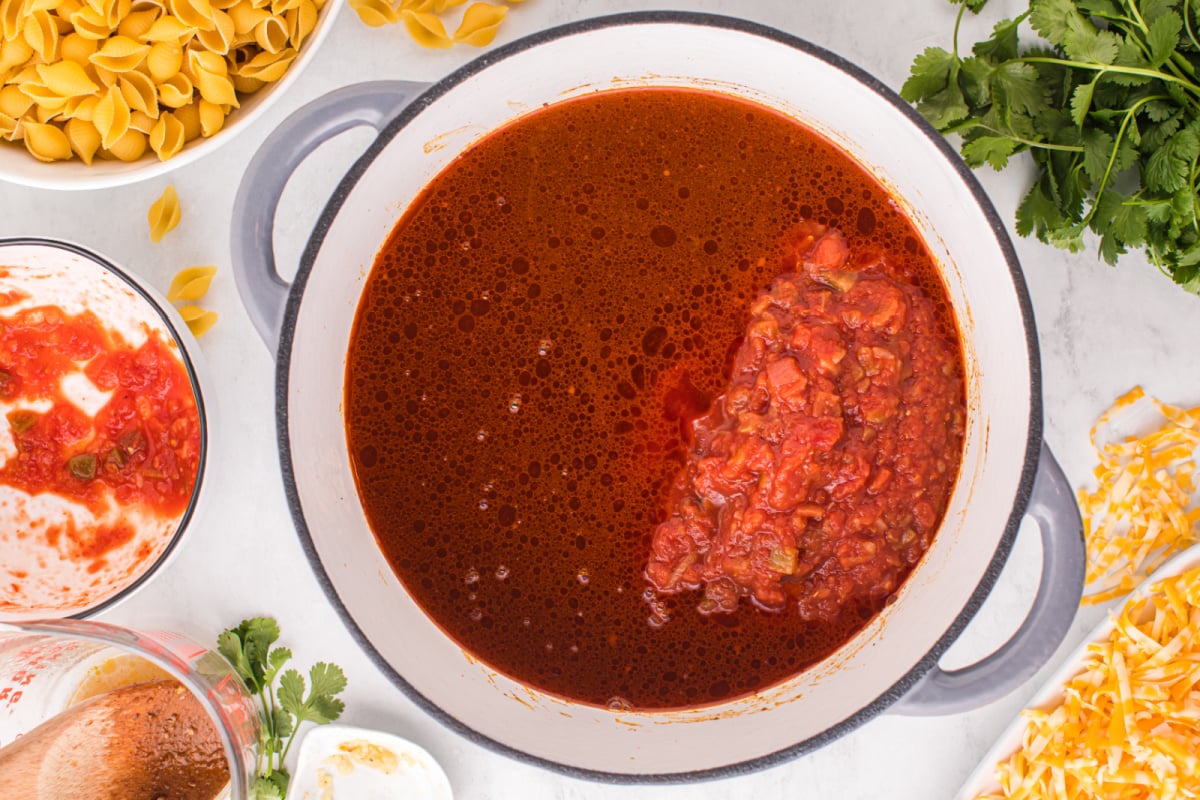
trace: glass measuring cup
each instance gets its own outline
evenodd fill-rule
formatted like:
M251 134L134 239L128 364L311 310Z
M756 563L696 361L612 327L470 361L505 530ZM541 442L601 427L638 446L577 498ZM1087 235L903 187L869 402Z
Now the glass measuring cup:
M179 634L167 632L139 632L104 623L73 620L0 623L0 748L87 697L131 683L169 676L191 691L213 721L230 769L230 786L219 796L224 800L248 800L259 738L259 718L254 702L228 662L217 653Z

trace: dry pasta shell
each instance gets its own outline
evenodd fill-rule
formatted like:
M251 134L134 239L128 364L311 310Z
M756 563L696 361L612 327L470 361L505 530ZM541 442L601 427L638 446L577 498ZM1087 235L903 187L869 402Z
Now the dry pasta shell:
M140 112L152 118L157 118L159 114L157 88L151 78L143 72L134 71L121 75L118 84L127 103L132 110Z
M187 305L178 309L180 315L193 335L198 338L210 330L218 320L218 313L202 309L193 305Z
M269 12L263 9L255 8L245 2L240 2L227 11L234 23L235 33L240 34L252 33L255 27L270 16Z
M211 8L222 10L228 12L233 8L245 1L243 0L210 0Z
M195 29L188 26L174 16L166 15L158 18L140 38L144 41L154 43L163 42L181 43L195 34Z
M140 65L150 51L150 46L125 36L117 35L104 42L96 53L91 56L89 60L98 67L103 68L115 73L123 73L132 71Z
M467 0L434 0L433 5L433 11L436 13L441 14L451 8L453 8L463 4Z
M167 112L162 115L150 133L149 144L160 160L164 161L178 154L186 142L186 136L183 123L176 119L171 113Z
M286 12L299 6L301 0L272 0L270 7L272 14L276 16L283 16Z
M176 190L173 185L168 184L158 199L153 202L148 212L147 218L152 242L157 243L169 232L179 224L181 217L181 208ZM168 293L168 301L175 301Z
M22 32L25 39L35 53L39 55L44 63L49 63L58 60L58 51L60 36L56 22L47 11L39 11L25 16L25 20Z
M78 97L69 99L62 112L64 117L91 122L93 117L94 111L101 98L96 96Z
M393 8L389 0L349 0L350 7L355 11L362 22L371 27L380 27L398 22L400 18L398 11Z
M257 26L254 31L255 40L264 51L275 54L287 47L289 36L285 21L279 17L268 17Z
M293 47L299 49L310 34L315 29L319 14L317 7L312 0L303 0L297 8L287 12L286 19L288 26L289 38Z
M411 11L415 13L421 13L432 12L434 8L434 4L435 0L401 0L399 7L399 11Z
M0 74L24 64L33 56L33 48L21 38L10 42L4 42L0 47Z
M100 87L89 77L82 66L74 61L61 61L51 64L38 65L36 69L43 86L61 97L87 96L99 91Z
M201 135L205 138L209 138L221 130L227 113L218 105L202 99L197 105L199 116Z
M159 95L159 101L161 105L176 109L186 106L192 102L194 86L184 73L177 73L158 85Z
M500 25L509 11L506 7L477 1L467 8L460 24L454 35L454 41L478 47L485 47L494 40Z
M70 144L65 133L56 126L48 124L26 121L22 121L23 140L26 148L34 158L44 162L48 162L69 159L72 154Z
M133 110L131 114L130 128L145 134L149 135L157 123L157 118L151 117L143 112Z
M23 12L24 0L0 0L0 33L6 42L16 41L22 32L24 21Z
M274 82L281 78L297 55L296 49L288 48L276 54L266 53L260 53L238 69L238 74L243 77L252 78L268 82Z
M106 149L110 155L124 162L132 162L138 160L144 155L147 148L147 136L139 131L129 128L119 139Z
M235 36L234 24L230 16L223 11L213 8L214 27L210 30L198 31L196 35L197 40L206 50L223 55L229 51Z
M238 106L236 92L228 75L227 63L215 53L193 51L188 52L188 60L196 87L203 99L212 104Z
M32 109L32 116L34 121L41 123L49 123L59 118L65 105L59 106L50 106L39 104ZM26 121L30 120L30 114L27 113L22 119Z
M152 79L160 84L172 76L180 72L183 64L183 48L176 42L158 42L151 46L146 58L146 67Z
M100 133L102 138L102 146L107 150L111 151L119 140L129 131L131 112L120 90L115 86L110 86L105 94L98 102L92 114L92 122Z
M117 29L118 34L134 39L140 39L155 23L160 13L158 9L151 8L131 13L122 20Z
M99 133L91 123L78 118L73 118L68 121L64 127L64 132L72 150L83 162L89 166L93 163L93 159L101 144L101 138Z
M8 85L0 89L0 113L15 119L24 115L34 103L34 99L24 92L16 85Z
M176 303L183 301L196 301L202 298L207 292L217 271L217 267L209 265L184 268L174 277L167 292L166 297L169 302Z
M173 15L185 24L197 30L209 30L214 26L212 8L208 0L166 0L167 6Z
M83 7L81 0L61 0L56 9L57 16L63 19L68 19L71 14L73 14Z
M401 18L410 37L420 46L432 49L443 49L452 47L453 42L447 34L441 21L436 15L426 12L416 12L404 9L401 13Z
M117 84L119 77L118 73L93 64L90 67L95 76L105 87L114 86Z
M77 33L72 33L61 39L60 45L60 54L63 59L85 66L90 63L90 56L96 52L98 48L97 40L87 38Z
M112 31L107 25L102 15L87 5L81 7L76 11L70 14L68 18L74 28L76 33L86 38L99 41L106 40Z
M185 140L188 141L201 137L201 127L198 107L195 103L190 105L186 105L170 113L183 125Z
M270 0L250 0L250 5L254 8L263 9L267 9L270 4Z
M32 99L33 103L36 107L35 111L57 113L65 107L68 98L57 94L43 85L32 81L25 81L17 84L20 90Z
M0 137L10 142L15 140L16 132L19 126L19 121L15 118L0 112Z
M104 19L111 29L116 30L124 19L131 13L132 7L132 0L105 0L102 10L104 14Z
M61 0L26 0L23 10L26 14L36 11L52 11L57 9L61 3Z
M251 78L233 74L232 79L235 88L240 95L247 95L252 94L258 91L267 84L267 82L256 78Z

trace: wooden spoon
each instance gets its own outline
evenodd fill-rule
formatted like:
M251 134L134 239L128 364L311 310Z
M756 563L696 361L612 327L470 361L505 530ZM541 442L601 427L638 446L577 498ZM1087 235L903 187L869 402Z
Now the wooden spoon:
M0 750L0 772L5 800L212 800L229 781L228 763L213 723L192 693L174 680L166 680L132 685L103 694L66 710Z

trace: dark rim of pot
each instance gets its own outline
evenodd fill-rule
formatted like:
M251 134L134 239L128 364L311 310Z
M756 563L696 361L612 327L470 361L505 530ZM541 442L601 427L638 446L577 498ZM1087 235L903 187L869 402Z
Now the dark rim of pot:
M115 605L145 584L171 556L194 514L201 492L209 446L207 414L198 376L186 346L177 328L158 300L124 270L104 257L82 246L70 242L38 237L19 237L15 238L0 238L0 248L19 246L49 247L79 256L105 269L125 284L153 310L177 347L195 399L200 427L200 449L196 478L188 504L163 552L138 578L104 601L67 617L73 619L86 619L99 614Z
M1042 433L1041 370L1032 306L1013 245L1004 224L979 183L941 134L891 89L846 59L797 37L763 25L738 18L694 12L652 11L624 13L587 19L544 30L498 48L478 58L431 86L386 126L340 182L323 211L305 248L287 301L277 357L276 420L284 488L302 546L315 575L349 632L379 669L420 708L469 740L512 758L578 778L623 784L667 784L731 777L775 766L825 745L859 727L897 701L933 667L978 611L1000 574L1015 539L1034 485ZM985 574L959 615L926 655L887 691L839 723L814 736L777 751L737 763L702 770L668 773L614 773L583 768L532 755L504 744L473 729L417 691L377 651L346 608L321 563L304 516L292 466L287 403L291 351L302 294L325 237L346 198L378 155L411 120L442 95L482 70L509 57L562 37L618 26L645 24L683 24L732 30L782 43L819 59L864 85L908 119L952 166L984 214L1007 263L1021 311L1030 368L1030 420L1023 466L1011 516Z

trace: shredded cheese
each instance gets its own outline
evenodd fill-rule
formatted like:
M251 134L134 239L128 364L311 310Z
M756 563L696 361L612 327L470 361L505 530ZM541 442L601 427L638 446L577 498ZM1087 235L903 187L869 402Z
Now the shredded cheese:
M1200 797L1200 625L1200 567L1153 585L1147 593L1134 596L1121 611L1107 640L1091 644L1080 672L1064 685L1062 699L1052 708L1026 710L1027 722L1021 747L996 768L1000 791L982 795L977 800L1019 799L1058 800L1097 798L1108 800L1170 800Z
M1110 427L1119 414L1147 396L1141 387L1135 387L1099 417L1090 434L1100 464L1093 470L1098 489L1078 493L1089 557L1086 578L1089 589L1083 604L1100 603L1125 595L1173 554L1200 540L1200 508L1196 508L1195 491L1196 454L1200 443L1200 407L1185 409L1150 399L1164 422L1149 434L1101 443L1100 432Z

